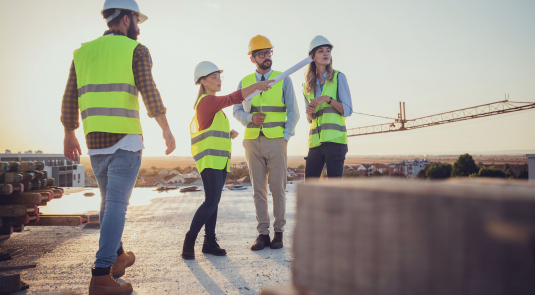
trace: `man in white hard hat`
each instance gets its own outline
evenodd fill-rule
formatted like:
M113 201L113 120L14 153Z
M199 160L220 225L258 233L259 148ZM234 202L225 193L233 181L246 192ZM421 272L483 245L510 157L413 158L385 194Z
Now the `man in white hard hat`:
M106 21L109 28L102 37L84 44L75 51L69 78L63 99L61 120L65 128L64 151L65 157L78 162L81 149L74 132L79 126L78 116L80 112L92 167L101 192L100 229L99 249L97 253L89 289L89 295L131 294L133 289L130 283L119 283L114 279L123 276L126 268L135 263L135 255L131 252L125 253L121 241L129 199L138 175L142 156L143 142L139 111L138 93L141 92L149 117L154 117L163 131L163 136L167 146L166 154L170 154L175 148L175 140L166 121L166 111L151 74L152 60L148 49L136 41L140 31L138 25L147 19L134 0L107 0L101 13Z
M258 236L250 249L254 251L261 250L267 247L274 249L279 249L283 247L283 233L286 222L285 216L286 202L285 192L287 179L287 144L289 140L295 133L295 127L299 119L299 112L291 79L287 77L280 83L275 84L271 89L253 97L250 112L246 112L241 104L235 105L233 115L246 127L243 144L253 189L253 195L256 212ZM256 71L242 79L238 88L244 88L259 81L271 80L282 73L272 70L272 56L274 47L266 36L257 35L250 40L248 54L252 63L256 64ZM273 212L274 220L273 224L274 236L272 241L269 236L270 220L268 208L268 182L273 200Z

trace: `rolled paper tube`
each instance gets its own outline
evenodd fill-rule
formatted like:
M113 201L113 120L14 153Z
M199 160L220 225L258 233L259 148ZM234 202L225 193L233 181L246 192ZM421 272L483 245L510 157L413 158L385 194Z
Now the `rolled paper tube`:
M298 63L274 78L275 81L268 85L272 86L281 81L313 61L311 58L312 57L308 57ZM243 100L247 101L251 101L253 97L261 93L263 91L257 90ZM248 110L246 109L244 104L244 108L246 112L250 112L250 105Z
M10 185L14 186L13 187L13 192L16 193L20 193L24 192L24 187L23 183L14 183Z
M82 223L88 223L90 219L89 215L75 215L77 214L71 215L61 215L49 214L45 215L41 214L40 215L41 218L48 217L79 217L82 219Z
M0 195L9 195L13 193L14 189L13 185L11 184L0 184Z
M36 168L35 166L35 170L41 171L42 170L45 168L44 162L35 162Z
M10 166L8 162L0 162L0 173L4 172L8 172L10 170Z
M25 208L33 209L33 211L31 212L39 213L39 209L38 205L34 204L27 204L23 205L27 207Z
M7 205L28 204L35 204L39 205L43 201L43 197L42 195L38 193L25 192L23 193L15 194L8 197L4 197L0 198L0 205Z
M16 172L20 171L20 166L22 165L18 162L10 161L12 162L8 162L10 166L9 172Z
M42 188L42 184L41 181L37 180L33 180L31 183L31 189L34 190L39 190Z
M20 170L18 171L25 172L34 171L36 170L36 166L35 162L26 161L22 161L21 163L20 161Z

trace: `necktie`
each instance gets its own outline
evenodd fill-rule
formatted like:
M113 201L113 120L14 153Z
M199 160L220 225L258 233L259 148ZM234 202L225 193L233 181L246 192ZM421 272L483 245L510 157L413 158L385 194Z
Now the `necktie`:
M265 79L264 75L262 75L261 80L261 81L265 81Z

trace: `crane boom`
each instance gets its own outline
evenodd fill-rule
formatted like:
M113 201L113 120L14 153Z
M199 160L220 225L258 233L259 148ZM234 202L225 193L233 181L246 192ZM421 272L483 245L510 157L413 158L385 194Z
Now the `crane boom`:
M403 102L403 109L400 102L400 113L395 121L396 122L347 129L347 136L357 136L392 132L409 130L467 120L503 114L535 108L535 102L515 102L505 100L496 102L458 110L451 111L419 118L407 120L405 114L405 105Z

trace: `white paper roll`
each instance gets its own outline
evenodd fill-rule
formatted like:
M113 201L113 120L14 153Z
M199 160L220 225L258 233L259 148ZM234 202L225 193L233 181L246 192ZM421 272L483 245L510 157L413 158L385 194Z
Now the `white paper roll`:
M308 57L298 63L274 78L274 82L273 82L268 85L272 86L281 81L282 81L287 77L294 73L308 64L312 61L311 57ZM246 97L242 104L246 112L250 112L252 98L262 92L259 90L257 90L250 95Z

